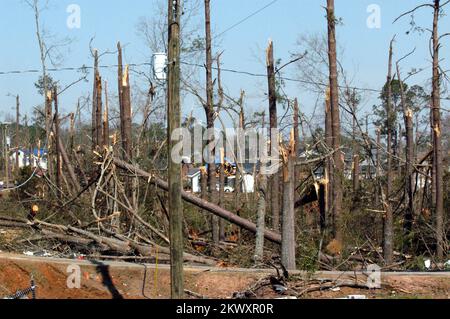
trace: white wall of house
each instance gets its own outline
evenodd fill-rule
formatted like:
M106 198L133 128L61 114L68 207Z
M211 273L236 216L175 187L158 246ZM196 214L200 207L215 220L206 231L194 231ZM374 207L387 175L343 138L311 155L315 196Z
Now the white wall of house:
M200 179L201 174L197 174L191 178L191 182L192 192L195 193L199 193L201 192Z
M46 158L39 157L32 154L28 156L29 155L25 154L21 149L18 153L19 163L19 168L23 168L26 167L31 166L32 168L39 167L45 170L47 170L47 162ZM14 164L16 161L16 152L13 152L11 156L10 157L10 162Z
M245 174L242 178L242 189L244 193L252 193L254 192L254 188L255 180L252 174Z

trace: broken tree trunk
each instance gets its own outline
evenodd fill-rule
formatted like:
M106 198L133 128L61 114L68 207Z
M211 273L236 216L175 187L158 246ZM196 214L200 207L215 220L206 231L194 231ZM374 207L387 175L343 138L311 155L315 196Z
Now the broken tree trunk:
M184 191L181 191L181 195L183 200L206 211L223 218L234 224L246 229L251 232L256 233L256 226L253 222L236 215L217 205L213 204ZM168 183L157 177L119 159L114 158L114 164L118 167L133 173L135 175L149 180L163 190L168 192ZM275 232L267 230L264 233L265 238L274 243L281 244L281 235Z
M212 74L212 50L211 27L210 0L204 0L205 8L205 30L206 34L205 38L206 42L206 89L207 99L205 107L208 135L208 176L209 198L209 202L217 202L216 179L216 173L215 156L216 152L214 142L215 138L214 129L214 120L215 116L214 107L214 98ZM219 221L216 216L212 216L211 220L212 230L212 237L215 244L219 245Z
M257 229L256 233L255 254L254 256L255 262L261 262L263 258L264 254L264 242L265 220L266 212L267 190L267 177L264 173L262 168L263 162L262 164L261 158L265 157L268 154L260 154L260 162L259 160L260 167L258 195L259 195L257 206ZM265 126L265 113L263 110L262 117L262 131L264 134ZM268 148L262 147L263 151ZM265 142L265 137L261 139Z
M101 143L101 136L102 132L101 127L102 98L102 82L101 77L99 71L99 61L98 52L96 49L94 52L94 81L93 85L92 106L92 150L97 150Z
M60 136L60 127L59 114L58 93L56 85L54 88L54 99L53 97L55 111L54 130L54 135L56 143L55 144L56 167L56 182L58 198L62 198L61 179L61 174L62 176L61 168L62 170L61 163L60 150L58 140L59 142Z
M389 52L388 72L387 79L387 103L386 107L387 125L387 180L386 199L387 203L384 204L389 205L390 197L392 189L392 154L391 156L392 148L392 125L391 121L392 117L392 67L393 45L394 38L392 39L390 43ZM387 264L391 264L393 259L393 217L389 211L385 212L384 221L384 226L383 247L384 259Z
M78 179L75 173L75 171L73 167L69 157L66 151L62 141L60 137L58 139L58 145L61 156L64 162L70 177L75 188L77 193L81 191L81 187Z
M108 89L108 84L106 80L104 83L105 102L105 106L103 116L102 132L102 136L103 146L108 147L109 145L109 110Z
M46 94L45 114L46 118L46 134L47 142L46 140L47 152L47 171L51 179L53 176L53 152L52 133L51 135L53 121L52 120L52 99L53 99L51 90L47 90L45 94Z
M325 208L326 212L325 217L325 225L329 225L334 227L334 220L332 212L332 202L333 186L332 163L332 158L328 157L326 160L325 178L326 182L325 189L326 189L325 202ZM330 100L331 96L329 86L326 91L325 98L325 140L327 148L327 152L333 150L332 139L332 126L331 109L331 105ZM330 221L327 220L330 219Z
M407 104L406 98L400 71L399 63L397 61L397 76L399 81L401 102L406 132L406 167L405 171L406 187L406 201L407 205L404 216L404 234L406 240L409 236L412 230L414 211L414 190L413 167L414 154L413 127L413 111ZM404 243L407 250L410 246L407 239Z
M124 72L122 80L122 106L121 121L123 126L122 145L125 157L128 161L132 161L132 123L131 100L131 95L129 77L129 66L127 65Z
M282 233L281 256L281 261L285 268L289 270L296 270L296 250L295 229L294 188L294 181L295 143L294 131L292 128L289 147L284 150L283 155L284 164L283 169L283 200L282 223Z
M269 43L266 52L266 60L268 83L269 106L270 128L270 132L277 132L278 125L277 108L277 94L276 90L275 67L274 56L273 41L269 39ZM280 216L279 193L279 184L280 184L278 171L270 176L270 178L272 223L273 228L276 232L280 230ZM274 146L270 147L269 155L272 160L271 165L277 164L279 163L274 163L275 158L273 158L279 154L273 154ZM272 143L278 143L278 136L272 139Z
M444 222L444 198L443 175L444 168L442 150L442 133L440 108L441 96L440 98L441 91L440 87L441 77L439 61L440 40L442 36L439 36L438 29L439 18L441 13L441 7L440 0L434 0L434 13L432 38L433 42L433 60L432 93L433 121L432 125L433 131L433 142L435 170L435 179L433 182L435 186L436 196L434 205L435 211L436 252L438 260L442 260L444 256L444 245L445 241Z
M16 154L16 158L15 165L16 175L18 175L20 166L19 163L19 158L20 138L19 134L20 118L20 99L18 94L16 97L16 134L15 138Z
M332 123L332 141L333 149L335 152L333 155L334 163L332 175L333 175L333 193L332 209L335 220L335 237L339 242L343 243L343 229L344 227L342 219L343 183L344 166L343 159L343 155L341 151L339 151L341 142L340 112L339 99L338 75L337 68L336 29L336 21L334 0L327 0L328 43L329 71L331 113Z

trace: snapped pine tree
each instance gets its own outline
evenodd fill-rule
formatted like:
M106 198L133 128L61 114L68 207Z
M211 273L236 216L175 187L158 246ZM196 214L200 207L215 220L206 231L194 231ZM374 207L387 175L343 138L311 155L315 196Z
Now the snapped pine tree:
M209 198L210 202L217 202L216 179L216 168L215 161L216 151L214 143L215 140L214 125L215 116L214 105L213 82L212 77L212 50L211 27L210 0L204 0L205 12L205 30L206 34L205 38L206 44L205 48L206 50L206 92L207 96L205 108L208 136L208 178ZM219 219L214 215L211 219L212 231L212 237L215 244L219 244Z
M330 92L330 107L331 117L332 139L332 149L335 151L333 155L334 164L332 167L333 182L332 193L332 210L335 222L335 230L334 228L335 239L342 244L343 240L343 227L344 227L342 219L343 183L344 165L342 152L339 150L341 146L340 112L339 101L339 92L338 81L336 47L336 22L334 0L327 0L328 41L329 72Z
M275 69L274 56L273 41L269 39L269 43L266 52L266 60L268 83L269 107L270 129L271 131L276 132L278 127L277 106L277 95L276 88ZM279 186L280 188L279 174L277 173L272 174L270 178L271 200L272 228L276 231L280 231L280 223ZM273 161L278 154L274 154L273 151L274 147L271 147L269 153L270 157ZM278 143L278 136L274 137L272 142ZM271 165L278 164L273 162L272 161Z

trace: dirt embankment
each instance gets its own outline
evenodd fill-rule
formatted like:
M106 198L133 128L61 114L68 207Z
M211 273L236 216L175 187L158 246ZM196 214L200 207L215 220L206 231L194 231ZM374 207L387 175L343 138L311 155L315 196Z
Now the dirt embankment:
M0 254L0 298L14 293L18 290L28 288L30 284L30 275L33 274L37 287L37 299L99 299L122 298L128 299L159 298L166 298L170 297L169 280L169 270L168 266L144 265L121 263L106 263L90 261L64 260ZM304 297L311 298L338 298L350 295L362 294L370 298L450 298L450 273L437 275L391 274L383 276L383 289L375 290L366 290L347 288L343 288L336 291L327 290L314 292ZM230 298L234 292L245 290L260 279L267 276L268 272L230 269L214 269L187 267L185 271L186 288L196 294L211 298ZM67 284L68 277L74 272L67 269L72 265L79 266L81 282L80 288L70 289ZM268 287L264 287L258 292L258 297L267 298L280 298ZM322 273L314 276L321 277L335 277L340 275L336 273Z

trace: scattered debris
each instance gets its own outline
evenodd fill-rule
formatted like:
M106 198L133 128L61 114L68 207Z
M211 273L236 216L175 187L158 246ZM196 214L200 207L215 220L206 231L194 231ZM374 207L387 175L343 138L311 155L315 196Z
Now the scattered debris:
M30 287L26 289L17 291L14 295L8 296L3 299L28 299L28 295L31 294L32 298L32 299L36 299L36 287L33 275L31 275L30 283Z
M347 296L348 297L344 299L367 299L367 296L365 295L351 295Z

